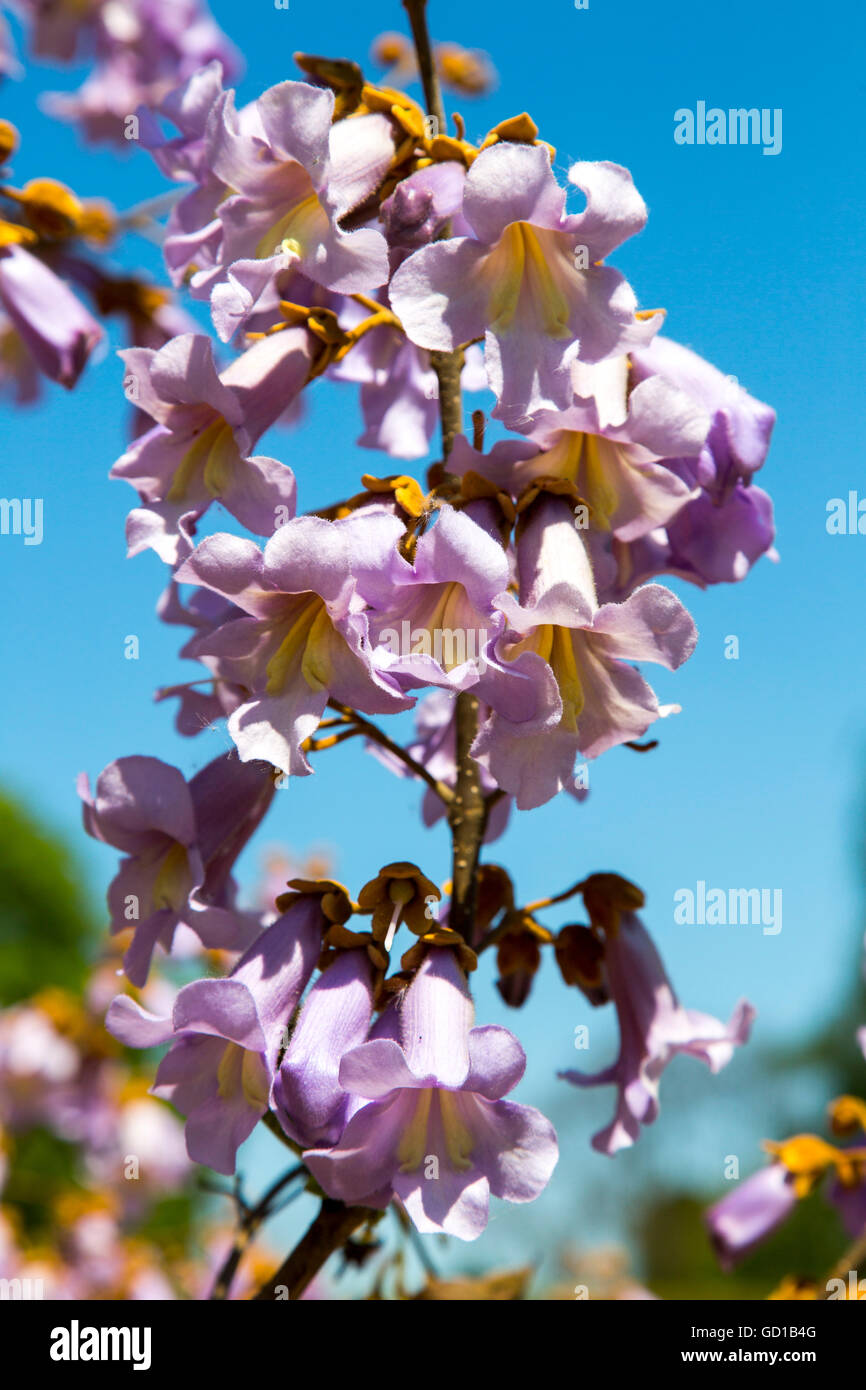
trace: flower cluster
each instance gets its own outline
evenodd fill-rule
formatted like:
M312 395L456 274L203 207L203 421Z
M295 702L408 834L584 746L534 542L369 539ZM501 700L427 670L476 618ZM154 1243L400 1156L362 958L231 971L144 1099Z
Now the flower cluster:
M92 63L91 71L78 91L47 94L43 106L51 116L74 123L88 141L122 143L130 138L128 119L141 106L155 104L212 59L218 59L233 76L240 70L240 57L214 21L202 0L88 0L85 4L47 3L41 0L12 0L11 6L25 26L29 50L36 59L69 64ZM0 15L0 70L17 76L18 65Z
M160 618L191 630L181 654L199 663L203 678L158 692L179 699L178 729L188 735L225 718L232 749L190 779L154 757L122 757L82 790L86 830L124 856L109 892L112 932L132 932L124 964L133 986L145 986L153 956L194 937L230 955L230 973L190 981L158 1012L124 993L108 1009L109 1032L131 1047L167 1046L153 1089L185 1115L188 1154L221 1173L234 1173L238 1148L262 1119L282 1133L327 1198L374 1213L392 1204L420 1230L474 1239L486 1224L490 1196L529 1202L546 1186L558 1158L554 1130L538 1111L507 1098L523 1076L524 1050L508 1029L475 1025L469 981L486 949L495 947L500 995L513 1008L527 1000L545 947L552 948L565 983L618 1010L622 1043L617 1061L594 1076L563 1072L571 1084L616 1086L615 1118L592 1142L607 1154L633 1143L657 1114L661 1071L681 1051L719 1071L748 1036L754 1010L742 1000L728 1024L681 1006L640 917L643 893L616 873L592 874L544 902L520 905L507 870L478 860L511 812L537 808L563 792L586 799L574 765L636 740L679 706L662 705L638 665L681 666L698 638L688 609L659 579L669 574L699 586L740 580L773 543L772 504L752 480L768 449L774 412L661 331L665 312L645 309L609 257L646 224L647 208L624 167L579 161L558 178L554 152L526 113L499 122L479 144L446 133L402 90L366 83L355 65L297 55L306 81L283 81L239 108L219 53L141 115L142 141L183 194L169 215L163 250L170 279L208 307L217 340L196 328L124 351L124 390L150 422L111 469L137 492L126 528L130 555L152 548L169 569ZM358 735L391 770L424 783L424 820L447 816L454 841L454 876L443 891L414 864L386 863L354 898L333 879L293 878L268 917L241 907L231 870L284 780L313 773L315 757ZM425 476L364 474L359 493L312 512L289 463L254 450L273 424L292 424L318 379L360 389L364 446L405 462L426 456L440 417L444 448ZM537 914L580 893L588 919L551 932ZM417 707L417 740L403 748L375 719ZM481 409L464 432L461 391L493 393L488 432ZM395 935L403 924L417 939L391 969ZM216 508L242 527L200 533Z

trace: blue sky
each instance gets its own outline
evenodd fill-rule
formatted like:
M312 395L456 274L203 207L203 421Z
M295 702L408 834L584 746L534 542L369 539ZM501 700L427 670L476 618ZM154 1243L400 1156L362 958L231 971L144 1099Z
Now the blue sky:
M484 100L452 99L476 139L497 120L527 109L555 148L561 174L576 159L612 159L629 167L651 211L645 231L613 256L646 307L665 306L669 334L701 352L779 412L775 436L760 482L775 498L780 562L761 561L743 584L704 591L676 584L701 630L697 653L679 673L650 672L661 699L679 701L684 712L660 726L660 748L644 757L617 749L593 765L591 798L517 816L490 855L511 869L524 902L556 890L594 869L617 869L642 885L648 896L646 918L686 1004L723 1015L743 993L759 1008L756 1042L802 1041L849 993L863 925L858 864L866 775L866 653L856 607L862 590L866 536L828 536L826 502L865 485L861 439L864 181L851 168L865 85L854 39L860 8L730 0L723 9L595 0L580 12L567 0L432 3L433 36L488 50L499 73L499 88ZM0 779L75 846L97 903L114 864L110 854L79 835L74 777L133 751L159 756L192 772L219 749L212 733L190 742L174 734L170 706L151 703L154 687L196 674L177 658L178 634L153 616L165 571L154 555L124 559L123 523L134 493L105 475L125 443L120 364L111 350L92 363L72 396L50 386L39 408L4 415L2 493L44 498L45 532L41 547L0 536L6 713L0 729ZM331 847L337 872L355 891L384 861L413 858L440 881L449 871L446 835L420 826L417 793L351 745L320 758L317 776L290 786L243 865L250 874L266 844ZM566 1155L537 1220L552 1220L579 1181L606 1179L611 1164L588 1151L587 1138L607 1117L613 1096L583 1097L552 1081L554 1070L574 1064L574 1027L592 1022L591 1069L608 1061L616 1041L611 1019L588 1013L581 996L560 988L548 963L523 1013L506 1015L486 970L477 990L479 1019L514 1026L531 1056L520 1099L554 1107L567 1132ZM242 100L291 75L294 49L364 60L374 36L386 29L408 30L399 4L293 1L287 11L216 3L214 14L248 58ZM0 109L23 133L16 180L48 174L124 208L166 187L145 153L93 152L35 108L36 92L76 85L68 71L31 68L24 82L4 84ZM737 1109L737 1091L751 1064L743 1053L721 1079L702 1075L693 1095L718 1099L726 1133L709 1124L703 1146L695 1128L691 1082L669 1077L657 1132L617 1164L637 1180L643 1161L712 1182L721 1152L741 1151L746 1172L762 1132L760 1115ZM354 389L319 383L303 430L272 432L261 447L294 466L306 508L355 490L361 471L388 471L383 460L353 444L362 428ZM782 108L783 148L774 158L755 147L678 146L673 139L675 110L701 102L718 107ZM703 879L709 886L782 889L783 931L767 937L756 927L677 926L672 894ZM122 263L160 272L156 248L132 237L121 248ZM124 660L124 637L140 636L140 660ZM739 660L723 658L728 635L739 637ZM573 919L567 906L547 916L551 925Z

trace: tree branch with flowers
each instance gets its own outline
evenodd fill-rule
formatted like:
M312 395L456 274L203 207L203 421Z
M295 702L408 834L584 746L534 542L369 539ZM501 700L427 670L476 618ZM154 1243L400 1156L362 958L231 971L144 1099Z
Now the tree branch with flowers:
M590 763L619 745L647 752L646 732L680 707L660 705L642 667L679 668L698 639L689 610L659 578L672 575L697 587L742 580L773 544L772 502L753 479L767 455L775 412L665 333L665 310L644 308L610 258L648 219L629 172L616 163L577 161L560 181L554 151L525 111L503 119L475 144L454 112L449 133L439 76L470 90L487 68L433 47L424 0L404 0L415 51L390 36L387 62L422 81L423 108L400 87L368 82L356 62L295 54L303 79L283 81L240 108L229 86L235 60L218 34L138 76L137 135L176 192L121 219L48 179L0 186L0 302L27 369L73 387L111 312L127 317L132 345L122 350L124 393L137 409L134 436L110 473L136 490L125 529L130 557L152 549L168 570L158 616L190 631L181 654L201 664L201 678L157 693L178 703L177 729L189 737L225 719L232 747L190 778L153 755L122 756L80 787L86 831L123 856L108 893L112 933L123 938L128 986L107 1009L108 1031L130 1048L166 1047L153 1087L185 1117L189 1157L231 1177L240 1145L262 1123L291 1150L291 1163L256 1206L239 1205L237 1235L210 1292L228 1298L243 1252L288 1186L300 1182L322 1203L313 1224L255 1296L299 1298L336 1250L370 1250L388 1209L415 1241L441 1232L471 1242L486 1228L491 1198L528 1204L550 1183L559 1154L553 1125L535 1108L508 1099L524 1073L525 1051L511 1030L475 1023L472 976L493 957L500 996L515 1011L527 1002L544 951L554 955L563 983L618 1013L620 1054L600 1072L561 1071L565 1086L613 1088L614 1115L591 1143L609 1156L634 1144L658 1114L661 1073L681 1053L718 1072L748 1039L755 1010L741 999L725 1022L681 1005L641 916L645 894L621 874L582 864L578 882L522 903L511 871L486 855L510 818L564 796L585 802ZM242 907L232 869L284 786L357 737L392 774L418 782L425 824L448 821L451 865L385 862L354 890L331 878L291 878L266 915ZM359 390L365 426L360 444L387 457L352 496L304 511L305 478L257 447L274 424L292 422L320 378ZM862 1189L862 1157L809 1144L779 1145L761 1191L780 1210L832 1165L846 1190ZM165 208L162 249L173 292L208 308L214 335L187 319L168 291L116 274L105 257L126 227L153 226ZM152 967L191 934L225 969L182 985L166 1012L148 1006ZM116 135L108 96L96 120L93 93L65 107L97 139ZM542 920L550 906L580 900L583 916L554 932ZM490 389L496 406L466 423L463 395ZM383 721L414 709L417 734L407 745ZM714 1236L728 1251L739 1241L726 1208ZM16 133L4 122L0 142L7 173L16 153ZM200 535L220 506L230 528ZM42 46L61 42L43 19Z

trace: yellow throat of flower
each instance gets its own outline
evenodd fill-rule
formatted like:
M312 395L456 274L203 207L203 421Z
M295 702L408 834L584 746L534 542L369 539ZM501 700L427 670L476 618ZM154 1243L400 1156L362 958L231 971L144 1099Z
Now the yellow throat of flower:
M278 220L260 240L256 249L256 258L267 258L281 251L302 258L326 236L329 227L328 218L316 194L311 192L306 196L294 203Z
M241 458L231 427L221 416L218 416L197 435L183 456L175 474L166 500L175 503L184 501L195 478L201 470L205 487L211 496L218 499L226 493L230 486L233 469Z
M549 664L557 681L563 706L560 727L573 732L577 732L577 721L584 707L585 698L575 650L575 633L570 629L556 625L542 624L530 632L519 642L508 649L508 660L515 660L523 651L532 650Z
M607 531L611 529L611 519L619 505L619 496L614 482L620 465L616 443L597 435L576 431L562 431L551 448L540 457L546 474L566 478L574 483L581 497L589 504L594 528Z
M492 282L490 309L492 326L502 332L511 328L517 315L523 322L530 321L547 336L557 339L569 338L570 305L567 291L569 279L577 274L568 256L568 240L559 233L516 221L507 227L487 259L485 274Z
M333 669L333 643L342 640L334 629L324 601L317 594L300 595L300 601L293 612L279 646L268 662L266 690L268 695L278 695L284 690L293 672L299 668L301 676L312 690L323 690L330 687Z
M218 1094L221 1099L232 1099L241 1094L251 1107L264 1111L268 1107L269 1081L266 1067L260 1054L244 1048L234 1043L227 1043L217 1070Z
M174 842L165 854L153 884L153 900L156 907L178 909L185 903L191 884L188 855L185 847L178 842Z
M459 1100L455 1093L436 1088L425 1088L418 1091L412 1119L403 1131L397 1152L401 1172L407 1173L415 1171L429 1158L440 1159L445 1156L436 1153L434 1143L429 1136L430 1122L436 1105L438 1105L447 1158L450 1165L460 1171L467 1171L472 1165L473 1136L460 1114Z

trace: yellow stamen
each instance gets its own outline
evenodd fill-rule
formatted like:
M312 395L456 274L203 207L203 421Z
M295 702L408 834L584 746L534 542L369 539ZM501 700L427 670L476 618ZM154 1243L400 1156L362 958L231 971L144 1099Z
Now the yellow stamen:
M70 235L78 230L84 209L80 201L68 187L56 180L49 178L38 178L28 182L22 190L7 189L6 194L20 204L27 220L40 237L52 239Z
M620 503L614 480L621 465L616 444L596 435L575 431L562 431L551 448L539 457L538 464L546 474L565 478L574 483L580 495L590 506L594 528L610 531L610 520Z
M29 228L0 218L0 246L13 245L25 245L35 243L38 239L36 233Z
M577 731L577 720L584 706L585 700L576 660L574 635L571 629L556 626L553 631L553 647L550 663L558 684L563 704L563 712L561 726L573 732Z

